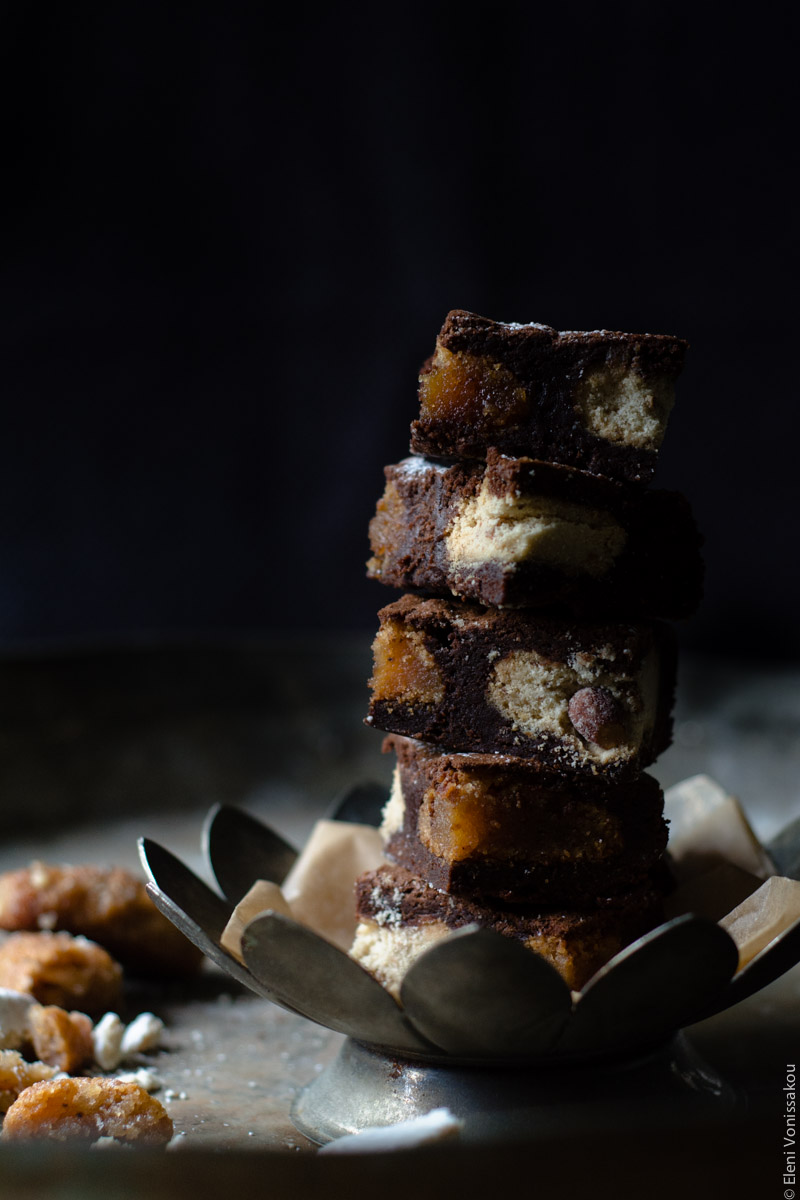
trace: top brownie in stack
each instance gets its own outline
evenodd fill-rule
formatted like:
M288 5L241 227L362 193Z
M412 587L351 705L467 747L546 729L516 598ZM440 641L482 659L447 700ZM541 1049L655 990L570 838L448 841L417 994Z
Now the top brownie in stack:
M443 458L484 458L488 446L513 456L529 456L637 484L651 481L674 397L674 384L683 364L687 342L671 336L609 332L559 332L546 325L496 322L459 309L450 312L438 337L435 353L424 367L420 382L421 413L412 426L412 452Z

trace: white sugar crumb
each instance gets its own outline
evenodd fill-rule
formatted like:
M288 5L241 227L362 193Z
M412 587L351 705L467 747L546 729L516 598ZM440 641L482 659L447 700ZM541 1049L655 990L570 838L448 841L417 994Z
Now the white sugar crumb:
M122 1037L121 1048L123 1057L145 1052L157 1046L165 1024L151 1012L142 1012L126 1028Z
M14 1050L19 1049L28 1038L29 1028L29 1014L32 1007L39 1007L33 996L10 989L0 988L0 1050L10 1049Z
M346 1153L378 1153L411 1148L459 1136L464 1124L448 1108L437 1108L426 1114L398 1124L381 1127L368 1127L356 1134L345 1136L327 1144L318 1152L330 1154Z
M146 1068L141 1068L135 1071L124 1073L116 1076L117 1080L124 1083L135 1083L149 1093L157 1091L162 1087L162 1080L156 1073Z
M107 1071L115 1070L124 1060L134 1058L139 1054L156 1048L165 1024L151 1012L145 1012L140 1014L126 1027L116 1013L106 1013L97 1024L92 1033L95 1060L98 1066Z
M116 1013L109 1012L105 1014L97 1024L92 1032L93 1050L95 1061L101 1069L109 1071L117 1068L122 1060L122 1040L125 1029L124 1024Z

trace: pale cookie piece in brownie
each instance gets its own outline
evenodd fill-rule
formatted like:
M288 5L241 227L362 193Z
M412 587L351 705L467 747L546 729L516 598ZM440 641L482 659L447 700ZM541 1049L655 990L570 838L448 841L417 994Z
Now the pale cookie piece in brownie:
M450 312L437 338L435 353L420 374L420 417L412 423L411 451L436 457L482 458L491 445L510 455L527 455L643 485L650 481L674 399L674 385L683 365L687 342L669 335L620 333L605 330L559 332L546 325L497 322L459 309Z
M647 886L603 902L593 909L574 911L521 908L510 909L477 900L445 894L431 887L401 867L387 865L361 876L356 883L357 928L350 954L397 998L406 972L421 953L455 929L474 923L518 940L528 949L542 956L557 969L571 989L578 990L618 951L659 924L663 917L661 899L654 889Z
M539 616L529 610L500 610L408 595L379 611L380 628L373 647L372 699L367 722L388 732L398 733L457 751L506 754L533 759L550 771L614 777L635 776L669 745L675 676L675 642L670 627L659 624L589 624Z
M513 459L490 448L486 462L442 463L415 456L385 468L386 487L370 525L369 577L402 590L414 589L499 606L545 608L558 605L596 619L606 614L616 619L685 618L695 610L701 597L703 569L699 534L687 501L678 493L636 489L584 472L523 457Z
M630 890L647 880L666 849L667 827L663 817L663 793L655 780L644 774L631 781L607 783L602 777L565 777L541 769L534 761L496 754L442 753L420 742L394 735L384 741L384 751L395 751L398 760L390 798L384 810L382 832L387 857L442 891L511 904L594 905L600 898Z

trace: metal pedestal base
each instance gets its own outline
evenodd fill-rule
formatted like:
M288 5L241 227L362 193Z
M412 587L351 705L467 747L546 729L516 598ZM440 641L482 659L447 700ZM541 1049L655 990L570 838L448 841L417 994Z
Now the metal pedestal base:
M723 1117L737 1105L738 1094L701 1059L680 1033L671 1042L649 1053L633 1058L511 1067L504 1065L437 1065L391 1058L348 1038L335 1061L297 1096L291 1116L298 1130L320 1144L374 1125L383 1126L407 1120L444 1105L464 1122L463 1138L472 1141L533 1140L559 1133L646 1128L657 1122L681 1127L703 1115Z

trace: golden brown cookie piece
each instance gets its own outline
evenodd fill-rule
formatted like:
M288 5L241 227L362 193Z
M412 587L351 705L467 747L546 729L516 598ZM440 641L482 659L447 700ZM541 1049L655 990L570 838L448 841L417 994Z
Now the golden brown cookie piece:
M42 1004L94 1013L116 1008L121 997L122 969L103 948L83 937L74 937L68 933L12 933L0 947L0 986L30 994Z
M159 911L151 901L141 880L122 868L102 868L94 866L53 866L35 861L29 867L0 875L0 928L14 931L61 930L87 937L103 946L126 967L145 974L180 976L197 970L203 955Z
M71 1074L93 1058L92 1022L89 1016L80 1012L68 1012L56 1006L33 1006L29 1014L30 1038L38 1060Z
M165 1146L173 1135L173 1124L162 1104L137 1084L110 1079L77 1077L37 1083L27 1088L10 1107L4 1119L2 1134L4 1140L48 1138L64 1141L75 1139L93 1142L105 1137L140 1146Z
M0 1113L5 1112L25 1089L38 1082L49 1080L56 1074L56 1068L41 1062L26 1062L18 1051L10 1050L0 1050Z

